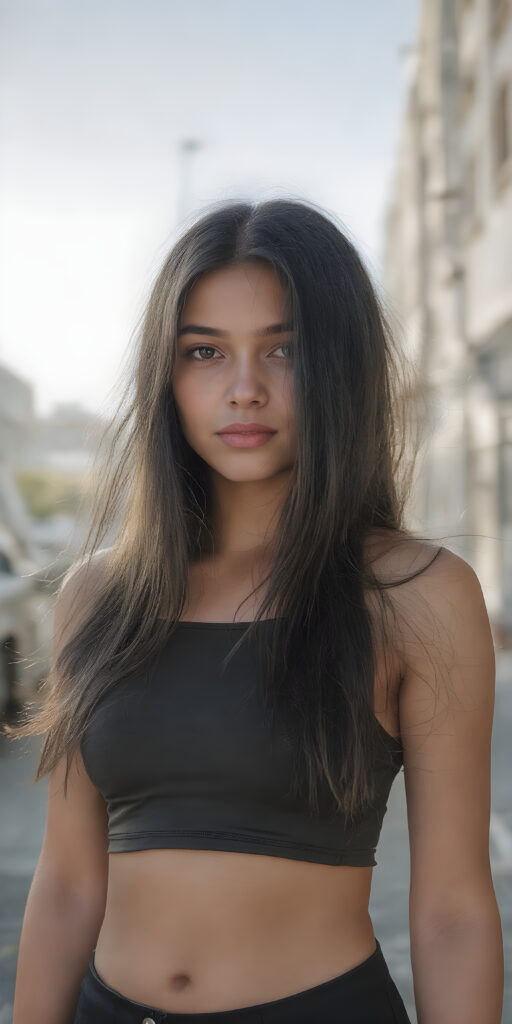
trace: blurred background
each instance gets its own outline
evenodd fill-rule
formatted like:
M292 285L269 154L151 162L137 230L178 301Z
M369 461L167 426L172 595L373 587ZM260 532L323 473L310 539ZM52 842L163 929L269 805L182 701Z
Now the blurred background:
M295 197L315 202L337 217L363 258L376 286L394 314L406 351L426 372L430 396L428 427L410 506L410 525L442 541L472 564L483 586L496 647L497 673L490 853L504 933L507 973L504 1021L512 1022L512 998L509 969L512 928L512 800L507 782L512 662L512 0L207 0L91 0L85 5L63 0L4 0L0 4L0 716L8 721L26 699L35 699L50 656L53 604L57 584L87 534L89 500L95 481L92 459L113 412L113 390L157 268L177 236L206 203L225 198ZM0 751L0 1024L11 1021L17 948L24 907L44 831L47 780L32 785L41 740L11 743L1 735ZM370 906L374 927L412 1021L416 1022L409 955L408 912L409 852L402 774L393 786L377 855Z

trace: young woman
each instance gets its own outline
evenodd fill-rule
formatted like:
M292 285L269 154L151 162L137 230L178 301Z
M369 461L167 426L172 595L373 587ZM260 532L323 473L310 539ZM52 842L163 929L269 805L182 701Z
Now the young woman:
M404 472L406 394L383 307L353 246L327 214L304 201L218 203L189 228L172 248L152 289L127 389L128 403L113 438L89 538L59 591L55 612L54 656L41 708L11 734L46 733L36 779L49 774L47 825L22 924L13 1024L164 1024L170 1022L240 1024L396 1024L410 1020L368 916L372 870L388 794L398 770L405 773L411 857L410 930L415 993L419 1024L499 1024L502 988L501 930L489 863L489 784L495 651L479 581L465 560L405 528L403 515L411 477ZM100 548L108 524L119 527L115 544Z

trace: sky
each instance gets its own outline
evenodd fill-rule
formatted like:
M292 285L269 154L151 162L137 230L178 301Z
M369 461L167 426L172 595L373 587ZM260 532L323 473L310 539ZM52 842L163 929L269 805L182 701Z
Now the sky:
M114 388L157 270L181 230L211 202L229 198L262 199L280 196L312 201L334 215L356 245L376 283L381 280L384 220L406 92L408 48L417 41L418 0L105 0L0 0L0 362L33 385L35 414L48 415L57 403L77 402L90 411L108 415ZM184 176L179 152L183 139L198 140Z

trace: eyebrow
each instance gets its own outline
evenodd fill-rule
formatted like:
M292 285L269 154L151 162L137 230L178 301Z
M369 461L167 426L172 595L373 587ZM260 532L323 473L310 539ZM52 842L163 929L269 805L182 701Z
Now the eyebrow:
M178 333L178 337L186 333L219 337L223 338L228 336L229 332L217 328L193 324L186 324L179 329ZM256 335L264 337L282 333L293 330L293 326L291 322L270 325L254 332Z

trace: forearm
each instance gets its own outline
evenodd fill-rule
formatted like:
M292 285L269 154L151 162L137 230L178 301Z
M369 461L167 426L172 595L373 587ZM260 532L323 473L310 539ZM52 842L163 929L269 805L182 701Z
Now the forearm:
M500 917L497 908L491 907L487 913L476 918L462 917L456 922L430 929L411 928L411 957L418 1024L501 1024L504 978L503 947Z
M93 897L88 898L86 893L73 895L40 880L35 876L27 900L19 946L14 1002L13 1024L72 1024L82 976L86 973L90 956L96 942L103 916L103 906Z

